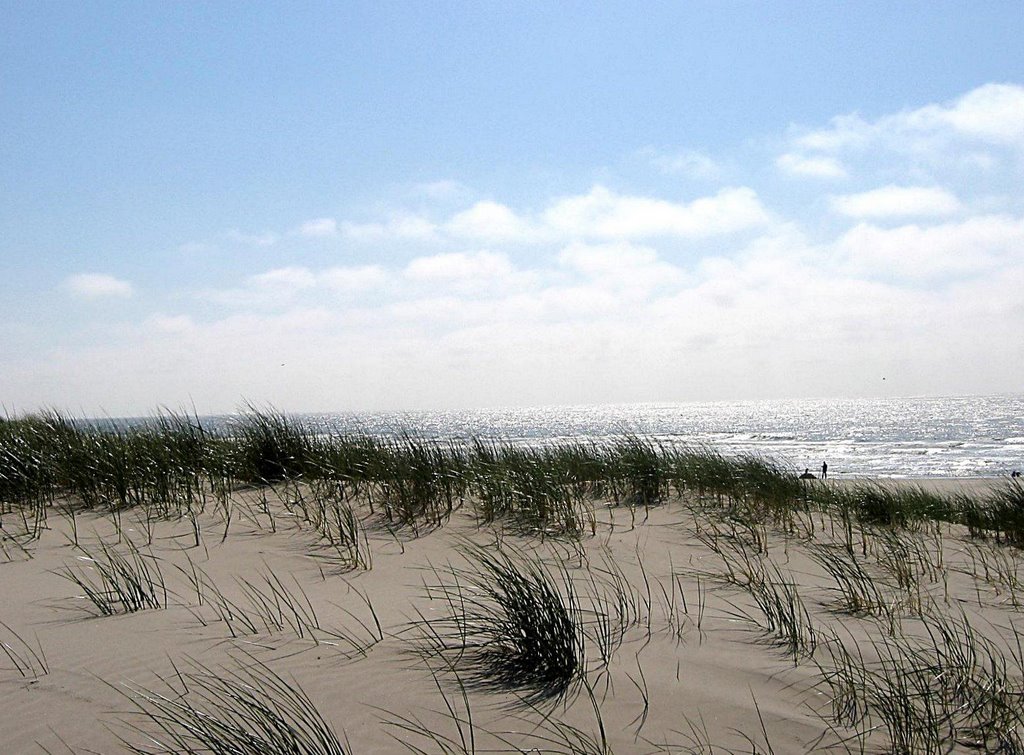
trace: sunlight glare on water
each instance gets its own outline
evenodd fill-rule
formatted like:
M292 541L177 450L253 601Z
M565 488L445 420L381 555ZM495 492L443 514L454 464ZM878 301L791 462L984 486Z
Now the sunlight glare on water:
M832 475L913 477L1002 475L1024 467L1024 394L966 397L826 400L798 400L578 406L477 410L315 414L302 417L325 431L389 434L403 430L422 437L443 439L490 438L513 443L541 444L570 439L599 442L628 433L679 445L706 445L726 454L752 454L770 457L793 469L817 468L827 459Z

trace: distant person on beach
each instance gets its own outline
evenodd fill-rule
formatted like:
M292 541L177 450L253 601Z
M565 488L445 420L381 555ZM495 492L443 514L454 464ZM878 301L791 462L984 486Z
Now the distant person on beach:
M827 475L828 467L827 462L823 461L821 469L821 480L827 480Z
M804 480L817 479L815 475L809 472L809 468L805 468L805 472L799 476L799 479Z
M1011 473L1011 478L1020 478L1021 476L1021 472L1017 470L1013 470Z

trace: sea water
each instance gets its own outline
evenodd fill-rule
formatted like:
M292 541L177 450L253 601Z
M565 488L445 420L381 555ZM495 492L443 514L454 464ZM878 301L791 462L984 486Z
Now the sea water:
M476 437L518 444L542 445L567 440L601 443L628 433L668 444L709 447L724 454L751 454L774 459L788 469L818 471L827 460L830 474L839 477L878 476L901 477L960 477L1005 475L1016 469L1024 470L1024 394L1005 395L835 400L798 400L572 406L470 410L308 414L300 418L325 432L358 432L387 435L405 431L424 438L461 440Z

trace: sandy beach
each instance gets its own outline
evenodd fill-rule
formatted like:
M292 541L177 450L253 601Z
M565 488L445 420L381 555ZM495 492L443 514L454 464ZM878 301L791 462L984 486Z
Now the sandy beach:
M389 528L366 509L359 510L361 564L344 563L294 505L301 488L280 484L236 492L227 507L209 504L192 520L147 521L141 510L110 514L51 509L37 539L19 537L18 513L5 514L0 627L0 722L5 752L72 752L159 751L160 729L136 707L140 698L175 699L200 666L225 679L250 667L263 680L273 674L302 689L350 753L433 752L803 752L852 749L885 750L899 734L886 723L879 680L926 656L936 627L967 627L964 641L995 650L1006 664L1008 684L1021 688L1020 656L1014 657L1023 560L1017 549L970 537L961 525L938 524L900 529L854 525L851 531L827 513L800 513L784 522L748 522L720 501L678 498L650 507L595 505L590 530L581 539L525 536L498 524L481 526L466 504L439 527ZM481 683L480 664L453 633L452 612L479 593L471 584L484 570L474 544L523 572L536 568L578 603L582 668L569 684L549 698L523 702L528 690ZM96 578L104 549L147 563L157 582L156 608L103 616L80 584ZM948 716L938 725L951 749L967 751L986 735L951 691ZM978 495L1005 480L879 480L886 486ZM846 652L862 657L865 671L839 682ZM1009 736L1021 736L1020 722L999 720ZM851 586L860 572L870 576L859 597ZM870 710L860 721L843 709L849 704ZM988 674L980 667L957 669L966 678ZM853 702L858 678L865 681L860 702Z

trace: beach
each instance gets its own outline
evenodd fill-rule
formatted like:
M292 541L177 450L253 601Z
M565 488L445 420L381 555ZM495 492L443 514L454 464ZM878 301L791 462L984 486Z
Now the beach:
M438 521L409 526L389 522L364 499L355 507L357 543L345 550L326 540L307 504L313 498L303 482L242 487L221 501L210 495L194 515L160 518L143 507L116 512L54 504L32 538L23 534L32 524L9 509L3 517L0 720L7 752L176 751L160 727L168 701L206 711L209 680L238 680L268 697L276 695L268 679L302 691L346 752L789 752L896 747L904 736L911 751L924 751L929 743L963 751L1024 732L1007 708L1022 686L1016 622L1022 559L1017 548L974 536L961 524L927 522L898 527L846 521L824 509L771 515L752 498L694 492L640 505L589 499L584 531L573 534L528 532L504 518L482 524L479 507L467 499ZM578 663L561 677L540 658L532 662L552 677L542 684L514 669L496 677L495 658L525 651L515 636L521 603L502 601L502 587L518 573L533 596L549 583L566 607ZM114 600L108 616L84 594L112 553L148 568L153 604L131 612ZM887 489L981 496L1008 483L1005 479L875 480ZM1003 691L971 687L992 676L984 658L998 658L1006 677ZM902 722L885 707L908 694L914 714ZM847 480L807 486L856 492L859 483ZM953 662L955 642L977 654L974 661ZM906 681L927 688L934 699L915 699ZM925 673L923 658L951 666ZM964 712L980 699L988 713ZM958 675L958 690L944 687L950 674ZM953 634L936 641L938 626Z

